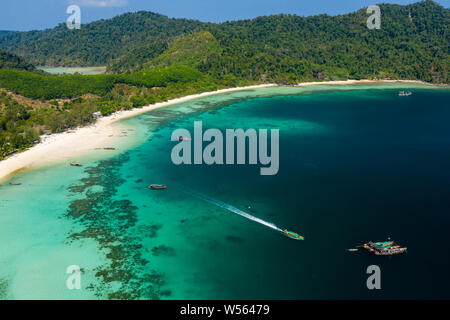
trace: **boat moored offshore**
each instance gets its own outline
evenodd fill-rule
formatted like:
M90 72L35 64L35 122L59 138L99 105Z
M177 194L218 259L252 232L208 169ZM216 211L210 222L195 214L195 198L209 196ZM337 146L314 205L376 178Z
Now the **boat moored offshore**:
M166 189L167 187L166 185L158 184L153 184L149 186L150 189L154 189L159 190Z
M400 91L398 95L399 96L403 97L407 96L411 96L412 94L412 92L410 92Z
M363 245L364 248L370 252L376 255L386 256L391 255L395 255L404 253L408 250L407 249L406 247L402 247L398 245L393 241L377 242L371 242L371 241Z

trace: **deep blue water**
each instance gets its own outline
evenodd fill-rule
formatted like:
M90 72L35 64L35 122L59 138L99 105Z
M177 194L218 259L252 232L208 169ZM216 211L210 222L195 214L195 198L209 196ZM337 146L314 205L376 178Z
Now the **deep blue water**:
M417 89L412 97L399 98L394 90L360 91L316 93L312 95L260 98L241 101L225 107L174 121L160 129L152 142L142 147L140 174L147 180L181 184L183 188L195 190L245 210L249 205L253 208L250 213L305 235L306 241L301 243L281 237L277 233L220 209L232 221L229 226L220 221L208 225L203 235L201 229L186 229L186 240L191 232L211 245L213 249L196 251L191 255L199 260L195 266L208 282L214 283L217 291L206 297L213 298L271 298L284 299L307 298L333 299L388 298L450 298L450 276L444 271L450 268L450 243L447 232L450 222L450 167L450 113L448 91L431 92ZM239 166L173 165L168 157L173 146L167 139L175 128L193 129L193 120L202 120L204 129L211 128L280 128L280 170L277 176L259 176L259 166ZM364 252L349 253L344 250L371 240L382 241L389 237L409 248L407 255L377 258ZM382 273L382 291L369 291L366 286L366 268L371 264L380 265ZM179 190L170 190L163 196L167 202L186 198ZM152 153L156 144L158 148L157 178L154 178ZM216 209L205 202L195 210L206 215ZM190 213L174 208L180 218L189 220Z

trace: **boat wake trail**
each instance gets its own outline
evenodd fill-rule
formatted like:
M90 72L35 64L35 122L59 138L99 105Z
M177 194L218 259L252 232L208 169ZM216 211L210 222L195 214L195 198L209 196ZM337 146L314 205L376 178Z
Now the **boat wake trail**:
M280 232L284 231L272 223L268 222L256 217L249 214L233 206L215 199L213 199L205 195L196 192L190 191L185 191L187 190L183 191L193 196L212 204L222 208L239 215L253 221Z

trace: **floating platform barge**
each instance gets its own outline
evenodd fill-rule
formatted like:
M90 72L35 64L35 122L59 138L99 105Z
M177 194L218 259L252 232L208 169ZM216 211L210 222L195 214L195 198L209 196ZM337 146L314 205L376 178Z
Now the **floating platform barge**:
M402 247L398 245L393 241L388 241L384 242L369 242L363 245L363 248L376 255L386 256L393 255L401 254L406 252L407 248L406 247Z

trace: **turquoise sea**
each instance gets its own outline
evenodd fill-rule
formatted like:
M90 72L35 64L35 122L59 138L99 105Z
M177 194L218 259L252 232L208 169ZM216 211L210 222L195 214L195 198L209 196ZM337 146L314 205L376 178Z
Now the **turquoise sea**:
M361 85L263 88L211 96L159 109L118 123L122 133L115 138L116 151L93 150L90 154L44 167L25 170L0 184L0 299L407 299L450 298L450 242L447 235L450 224L450 110L449 89L411 84ZM280 129L280 171L275 177L259 175L260 165L173 165L170 155L175 142L170 141L171 132L179 127L193 131L193 122L202 120L204 129ZM305 236L305 241L292 240L271 229L193 196L192 192L200 193ZM408 248L408 253L400 256L376 257L362 251L352 253L345 251L370 240L383 241L389 237ZM381 270L381 290L369 291L366 286L366 268L377 264ZM81 290L70 290L66 288L67 267L72 265L81 267ZM160 192L147 187L154 183L166 184L169 188ZM397 97L398 90L413 91L412 97ZM69 162L83 163L82 168L70 167ZM8 185L11 181L23 183L19 186Z

